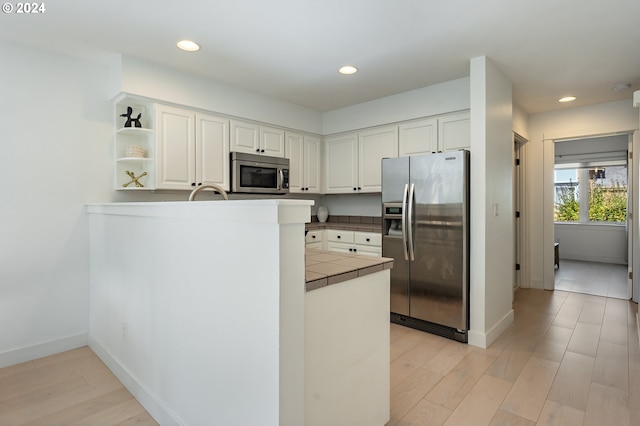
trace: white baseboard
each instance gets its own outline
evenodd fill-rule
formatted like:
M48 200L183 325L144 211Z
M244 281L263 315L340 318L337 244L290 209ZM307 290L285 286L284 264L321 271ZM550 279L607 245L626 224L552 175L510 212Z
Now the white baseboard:
M93 351L104 363L109 369L136 399L150 414L160 425L184 425L185 423L181 421L153 394L129 372L127 368L115 357L110 354L100 343L91 336L89 336L89 346Z
M500 321L486 333L482 333L470 330L468 334L468 344L474 346L486 349L499 337L514 320L514 312L512 308Z
M0 353L0 368L2 368L36 359L85 346L88 344L88 337L86 333L82 333L77 335L29 346Z
M566 253L559 259L560 263L560 266L562 266L562 260L570 260L590 262L601 263L607 263L625 265L627 264L627 259L618 257L609 257L605 255L588 255L582 254Z

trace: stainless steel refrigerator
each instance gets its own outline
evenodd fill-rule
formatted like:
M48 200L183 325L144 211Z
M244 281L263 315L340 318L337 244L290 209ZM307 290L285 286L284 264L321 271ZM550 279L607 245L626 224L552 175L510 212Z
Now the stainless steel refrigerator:
M382 176L383 256L394 258L394 266L391 270L391 321L397 323L467 343L467 332L469 328L469 151L460 151L386 159L382 159Z

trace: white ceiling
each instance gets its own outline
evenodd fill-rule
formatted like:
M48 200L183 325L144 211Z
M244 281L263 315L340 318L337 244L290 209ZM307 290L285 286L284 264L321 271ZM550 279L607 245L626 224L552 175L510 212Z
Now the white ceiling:
M0 18L0 38L82 56L105 58L120 53L193 73L320 111L326 111L446 81L469 76L469 58L487 55L513 83L515 103L530 113L632 98L632 91L640 89L640 0L630 0L244 0L122 1L55 0L45 3L46 12L36 15L3 14ZM193 39L203 47L199 53L180 52L174 44L182 38ZM340 76L336 69L345 64L355 65L361 70L353 76ZM579 97L572 104L559 104L556 99L569 94ZM612 90L617 83L629 83L633 86L623 93Z

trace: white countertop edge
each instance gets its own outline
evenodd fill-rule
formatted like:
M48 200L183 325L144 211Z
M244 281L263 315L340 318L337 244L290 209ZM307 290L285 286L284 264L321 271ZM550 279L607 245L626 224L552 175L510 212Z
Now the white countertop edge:
M311 207L315 202L311 200L259 199L261 200L247 200L183 201L162 202L92 203L86 205L88 214L166 218L198 218L232 222L265 223L309 223L311 218Z

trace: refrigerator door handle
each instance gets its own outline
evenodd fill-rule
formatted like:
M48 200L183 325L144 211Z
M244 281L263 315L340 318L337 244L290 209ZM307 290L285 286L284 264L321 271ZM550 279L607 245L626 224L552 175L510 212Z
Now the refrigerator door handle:
M407 248L406 214L406 210L408 190L408 184L405 184L403 193L402 210L401 227L402 225L402 242L404 257L405 260L409 260Z
M406 231L408 234L408 238L409 256L411 261L415 260L413 241L413 223L412 216L413 218L414 196L415 184L411 182L411 186L409 191L408 202L407 220L408 224L408 230Z

